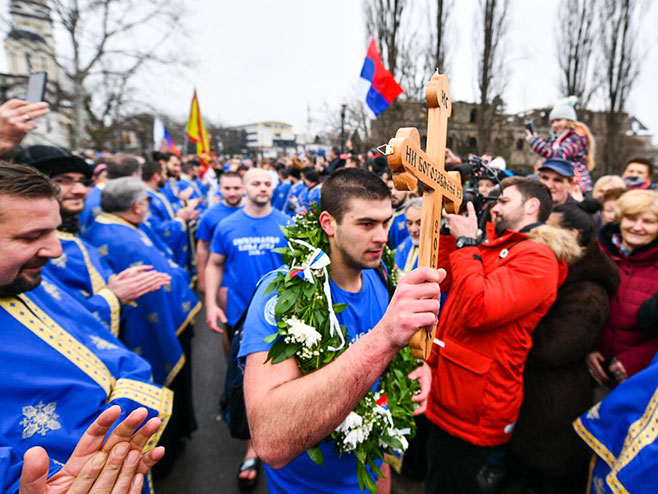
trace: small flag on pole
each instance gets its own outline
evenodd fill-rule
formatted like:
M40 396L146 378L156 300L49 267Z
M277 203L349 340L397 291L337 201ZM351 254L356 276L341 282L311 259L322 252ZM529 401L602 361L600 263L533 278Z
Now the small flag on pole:
M208 168L211 157L209 139L204 124L198 101L197 95L195 89L194 93L189 117L186 129L186 133L189 140L197 144L197 154L202 164L204 171Z
M155 116L154 119L153 131L154 149L165 152L171 152L180 157L180 153L174 141L169 134L164 124L159 116Z
M380 53L375 41L374 37L371 37L365 60L360 75L360 84L365 102L375 116L379 116L393 101L397 96L404 92L393 76L386 68L382 62Z

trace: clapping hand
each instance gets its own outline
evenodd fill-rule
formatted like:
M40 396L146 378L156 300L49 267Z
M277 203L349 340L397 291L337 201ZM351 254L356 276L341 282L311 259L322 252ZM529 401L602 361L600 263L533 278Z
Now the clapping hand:
M164 447L158 447L147 453L142 455L142 451L150 438L160 428L161 422L158 418L152 418L137 430L149 414L145 408L135 410L117 426L104 443L104 438L121 413L120 407L112 406L99 415L83 435L69 459L59 472L48 480L49 462L47 451L40 447L32 447L25 453L20 485L19 494L94 494L98 493L125 494L137 494L141 492L145 475L164 455Z

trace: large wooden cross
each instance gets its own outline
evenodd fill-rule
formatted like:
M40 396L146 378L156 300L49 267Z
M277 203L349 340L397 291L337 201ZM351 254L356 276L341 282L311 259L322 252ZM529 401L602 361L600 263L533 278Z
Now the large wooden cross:
M425 185L422 203L419 254L419 266L438 268L438 258L442 208L451 213L458 213L462 200L462 190L459 172L445 172L445 158L447 127L447 120L450 116L452 107L450 97L447 77L436 72L426 86L426 97L428 109L428 120L426 152L422 152L419 131L415 128L400 128L386 147L387 162L393 174L393 180L396 190L414 190L419 180ZM427 359L430 355L436 329L436 325L418 330L409 341L414 357Z

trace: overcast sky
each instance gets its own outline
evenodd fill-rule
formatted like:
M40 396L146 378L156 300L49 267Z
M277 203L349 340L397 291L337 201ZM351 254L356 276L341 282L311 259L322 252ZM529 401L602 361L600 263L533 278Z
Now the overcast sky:
M144 83L146 99L162 112L182 117L187 115L193 90L196 86L204 118L213 122L233 125L265 120L279 120L293 124L296 132L306 132L308 109L310 105L313 131L326 119L325 112L354 97L354 87L364 59L367 46L361 2L357 0L240 0L199 0L190 4L186 23L191 35L190 50L197 63L191 68L180 71L164 71ZM557 0L511 0L510 21L506 50L507 88L504 97L509 111L515 112L534 107L553 105L561 96L558 92L558 69L554 50ZM474 11L477 0L456 0L451 14L449 31L450 59L449 81L452 99L472 101L476 98L476 58L473 45ZM627 109L658 135L658 104L654 94L658 85L658 38L655 27L658 16L658 2L647 2L644 10L645 34L640 49L645 55L640 76ZM419 33L426 27L425 0L410 0L415 10L414 29ZM3 57L0 68L7 68Z

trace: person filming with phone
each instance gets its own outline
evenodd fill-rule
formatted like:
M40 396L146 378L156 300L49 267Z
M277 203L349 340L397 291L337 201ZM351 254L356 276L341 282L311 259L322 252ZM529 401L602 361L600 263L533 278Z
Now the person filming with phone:
M0 158L11 158L13 150L18 146L29 133L38 127L33 121L49 113L49 105L43 99L47 77L45 72L29 74L28 85L26 100L11 99L0 105Z

